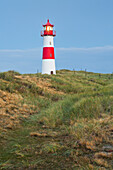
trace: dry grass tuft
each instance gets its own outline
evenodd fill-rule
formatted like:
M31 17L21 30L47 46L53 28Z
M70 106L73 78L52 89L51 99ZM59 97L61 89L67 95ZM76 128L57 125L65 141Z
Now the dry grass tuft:
M22 105L21 102L23 99L23 97L19 94L12 93L11 95L11 93L0 90L0 118L1 116L0 123L0 127L8 129L13 129L13 127L16 127L20 125L20 121L21 117L26 118L29 116L29 112L33 113L32 109L30 112L30 107L27 105L26 104Z
M49 137L48 134L44 133L32 132L31 131L30 136L39 137Z
M104 159L100 158L102 159L99 159L95 158L94 161L97 165L102 166L106 168L109 168L109 166L108 162Z
M108 158L112 159L113 157L113 153L103 152L97 152L99 153L95 153L94 156L96 158Z

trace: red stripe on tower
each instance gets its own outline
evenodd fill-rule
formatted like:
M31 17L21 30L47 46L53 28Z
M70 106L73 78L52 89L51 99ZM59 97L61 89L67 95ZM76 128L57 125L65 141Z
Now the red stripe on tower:
M43 50L43 59L55 59L54 56L54 47L44 47Z
M56 74L55 66L55 62L54 49L54 43L53 39L55 35L56 37L56 32L54 31L53 30L54 25L50 24L49 21L49 19L45 25L43 25L44 29L41 33L41 35L43 38L43 50L42 65L42 74Z

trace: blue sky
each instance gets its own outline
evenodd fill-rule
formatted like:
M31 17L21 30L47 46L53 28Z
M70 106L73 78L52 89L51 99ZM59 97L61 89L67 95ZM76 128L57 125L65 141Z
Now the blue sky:
M55 29L57 33L55 40L56 67L56 69L62 69L66 68L68 69L83 70L87 69L87 71L107 73L113 73L113 0L47 0L6 0L0 0L0 71L15 70L21 73L34 73L41 70L41 60L43 40L40 36L40 32L42 29L42 24L45 24L47 19L49 18L51 23L55 25Z

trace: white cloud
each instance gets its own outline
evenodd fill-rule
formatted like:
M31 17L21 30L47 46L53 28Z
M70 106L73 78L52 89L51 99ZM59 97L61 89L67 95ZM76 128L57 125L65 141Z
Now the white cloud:
M66 48L60 47L62 48L56 48L57 51L65 51L63 52L67 51L71 51L75 52L73 51L78 52L95 52L102 51L100 52L109 51L113 51L113 46L105 46L101 47L97 47L83 48L70 47ZM13 53L20 54L24 53L23 54L34 52L38 53L36 52L41 52L41 49L43 48L38 47L40 48L27 49L23 50L19 49L13 49L15 50L11 49L12 50L8 49L4 49L2 50L1 48L0 53L0 55L4 53L4 54L7 53L12 54L10 53L14 54Z
M70 47L68 48L56 48L56 50L61 51L69 51L82 52L95 52L102 51L100 52L109 51L113 51L113 46L105 46L101 47L97 47L83 48Z
M42 48L35 48L31 49L27 49L23 50L19 49L13 49L15 50L11 49L12 50L8 49L0 49L0 52L9 52L7 53L16 52L27 52L34 51L38 51Z
M24 58L29 57L33 57L37 56L39 58L41 55L41 48L36 48L32 49L24 49L26 50L16 49L13 50L11 49L12 50L8 49L0 50L0 59L4 58L2 57L9 58L22 58L20 57Z

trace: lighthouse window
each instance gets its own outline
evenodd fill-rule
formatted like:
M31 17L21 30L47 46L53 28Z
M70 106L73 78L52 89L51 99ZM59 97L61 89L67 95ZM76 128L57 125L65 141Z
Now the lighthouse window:
M50 29L50 26L47 26L47 31L51 30Z
M52 54L50 54L50 57L52 57Z
M51 41L50 44L51 46Z

